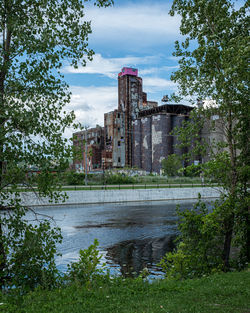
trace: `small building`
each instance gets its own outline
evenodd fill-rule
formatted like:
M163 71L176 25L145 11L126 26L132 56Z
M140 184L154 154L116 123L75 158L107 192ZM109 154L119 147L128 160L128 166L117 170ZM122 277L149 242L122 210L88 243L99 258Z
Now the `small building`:
M78 172L84 172L85 168L86 160L87 162L87 173L101 168L102 166L102 153L104 145L104 130L102 126L96 125L96 127L81 131L73 134L73 139L74 153L75 153L73 161L73 168ZM87 161L85 158L85 152L86 148L85 143L87 143Z

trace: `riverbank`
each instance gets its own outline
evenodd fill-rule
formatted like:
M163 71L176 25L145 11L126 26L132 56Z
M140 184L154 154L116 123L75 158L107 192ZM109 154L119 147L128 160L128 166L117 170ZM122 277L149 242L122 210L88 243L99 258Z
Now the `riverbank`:
M30 313L69 313L119 313L157 313L161 312L168 313L182 313L187 312L194 313L198 312L207 313L250 313L250 272L245 271L243 272L223 273L197 279L181 281L176 281L158 280L150 284L140 279L118 279L99 281L84 287L78 284L49 291L43 290L33 292L21 297L10 298L0 294L0 312L11 313L21 312Z
M170 188L148 189L132 189L110 190L77 190L65 191L67 198L65 202L51 203L48 198L39 198L35 193L29 192L21 192L22 204L28 206L37 206L60 205L90 204L103 203L119 203L126 202L149 201L183 200L197 199L199 194L203 200L204 199L219 198L221 193L221 187L196 187L192 188Z

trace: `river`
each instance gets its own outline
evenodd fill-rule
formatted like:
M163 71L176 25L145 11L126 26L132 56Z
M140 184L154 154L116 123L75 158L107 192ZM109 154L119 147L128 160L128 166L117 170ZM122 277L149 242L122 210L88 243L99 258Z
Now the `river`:
M40 207L36 209L37 212L51 216L62 230L63 240L62 244L58 245L58 250L63 255L55 260L60 271L66 271L68 263L78 260L78 254L80 249L85 249L93 242L95 238L99 240L99 250L102 256L102 261L106 263L112 274L117 274L121 273L126 276L139 273L143 268L147 267L152 276L162 275L162 273L156 265L167 251L171 251L174 247L174 240L177 234L177 225L176 206L179 205L181 209L192 207L194 202L185 200L181 201L174 200L170 201L161 201L126 203L122 203L64 206L60 206Z

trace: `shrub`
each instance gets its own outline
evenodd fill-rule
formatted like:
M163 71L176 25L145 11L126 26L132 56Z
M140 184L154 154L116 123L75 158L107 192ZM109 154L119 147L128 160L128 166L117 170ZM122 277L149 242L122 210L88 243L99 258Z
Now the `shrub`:
M178 227L180 231L178 239L177 249L173 252L166 254L159 264L168 277L179 279L183 279L203 276L217 271L221 271L223 268L222 249L221 242L223 242L223 233L220 226L220 215L219 215L215 204L215 209L209 213L205 203L199 202L195 205L194 209L181 211L178 208L177 212L180 219Z
M196 164L191 164L191 165L186 167L186 168L183 169L184 175L188 177L199 177L201 173L202 169L201 171L201 164L195 165Z
M82 285L89 283L99 276L101 274L103 274L103 268L105 264L98 268L100 265L101 256L99 255L99 251L97 250L98 244L99 244L97 239L95 239L93 244L88 247L87 249L81 250L79 252L79 260L68 265L68 270L66 276L66 277L68 281L73 283L74 282L78 283Z
M163 174L165 175L172 176L176 176L179 174L178 171L182 166L182 163L180 157L174 154L170 154L166 159L163 159L161 163L162 165Z
M119 174L112 175L108 175L106 178L106 183L109 184L134 184L136 181L133 177L127 176L123 174L117 173Z
M85 174L81 173L77 173L72 171L71 172L67 172L66 175L66 184L69 185L84 185L85 179Z

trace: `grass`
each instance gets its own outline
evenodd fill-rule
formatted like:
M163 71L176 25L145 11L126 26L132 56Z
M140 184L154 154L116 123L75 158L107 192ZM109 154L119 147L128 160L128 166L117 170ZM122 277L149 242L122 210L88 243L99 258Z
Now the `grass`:
M195 313L250 313L250 271L240 272L217 274L199 279L188 280L184 281L174 281L160 280L150 283L135 279L136 280L118 278L105 283L100 281L94 285L87 287L76 285L69 286L51 291L36 291L24 296L20 298L9 298L3 295L1 298L0 312L11 313L83 313L162 313L182 313L186 312Z
M139 183L145 183L150 184L154 183L165 184L190 184L194 183L195 184L199 184L201 183L201 179L198 177L171 177L161 176L157 176L145 175L147 176L143 176L137 177L138 184Z
M92 174L88 179L88 184L86 187L84 184L84 178L77 184L68 184L66 180L62 180L63 186L61 191L80 190L108 190L131 189L142 189L165 188L174 188L199 187L218 186L218 184L205 181L205 184L202 184L201 179L197 177L175 177L153 176L151 175L134 177L132 182L127 181L125 184L121 178L120 184L118 180L114 183L107 183L103 185L103 179L102 175ZM30 188L24 187L17 187L14 191L21 192L30 191ZM35 185L33 187L35 191L38 186ZM6 188L7 191L11 186ZM77 175L82 175L81 173Z

